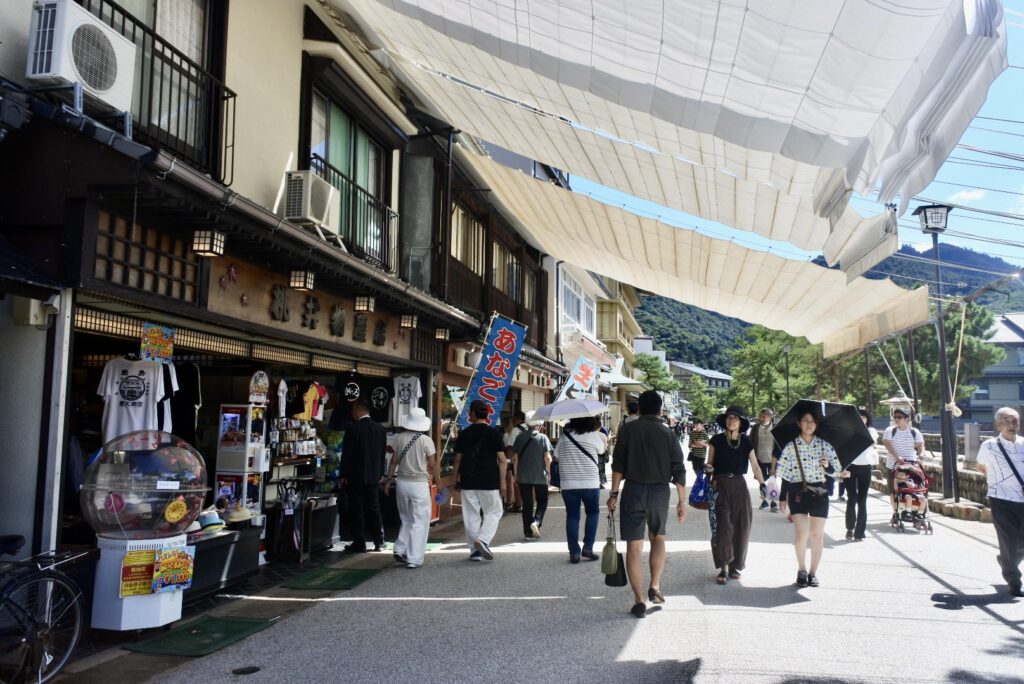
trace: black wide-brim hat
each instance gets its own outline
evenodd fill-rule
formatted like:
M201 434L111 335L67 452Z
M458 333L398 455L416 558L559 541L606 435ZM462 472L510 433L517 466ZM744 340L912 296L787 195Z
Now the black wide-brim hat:
M734 415L740 418L740 432L745 433L749 430L750 424L748 419L744 416L741 408L736 406L729 406L725 411L725 412L716 417L715 422L724 429L726 429L725 423L727 416Z

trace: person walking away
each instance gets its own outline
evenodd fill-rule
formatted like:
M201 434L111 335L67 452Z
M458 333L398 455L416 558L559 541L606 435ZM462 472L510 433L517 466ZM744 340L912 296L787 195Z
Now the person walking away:
M846 517L846 540L863 541L866 533L867 510L866 504L870 486L872 470L878 461L878 454L876 446L878 437L878 431L870 425L871 419L869 412L862 407L858 411L872 438L872 444L853 460L847 468L850 474L849 478L845 480L847 494Z
M688 459L691 463L695 473L703 470L707 454L707 445L709 437L705 429L703 421L699 418L695 418L689 434L689 452Z
M370 404L361 398L352 404L353 424L345 430L341 460L342 485L348 494L352 542L343 549L349 553L364 553L368 550L365 535L365 527L370 529L375 551L381 551L384 545L383 528L379 495L381 485L384 481L387 438L385 429L370 418Z
M623 418L622 424L626 424L634 421L639 418L639 401L631 399L627 401L626 407L627 409L627 416Z
M757 462L761 472L763 480L767 480L773 472L773 464L781 451L774 438L771 431L774 426L774 412L771 408L765 407L758 412L758 421L750 430L750 439L754 446ZM772 512L778 512L778 503L774 500L769 502L766 485L760 484L759 491L761 499L760 510L766 510L770 508Z
M512 421L512 428L505 437L506 469L506 494L503 498L504 510L510 512L520 512L522 508L522 500L520 491L515 478L515 469L513 465L513 446L516 440L520 435L529 431L526 421L526 414L522 411L518 411L513 414Z
M922 456L924 448L924 441L923 436L919 430L911 426L909 413L905 409L897 407L893 410L892 415L895 424L885 429L882 436L884 446L887 452L886 465L890 496L890 501L894 516L898 508L895 495L894 469L895 465L905 462L915 462Z
M815 435L819 416L806 411L798 419L800 434L796 439L784 446L775 471L787 484L788 507L793 518L794 530L794 547L798 562L797 586L802 587L819 587L817 573L822 554L825 523L829 512L829 503L826 478L837 471L840 477L848 477L849 473L842 469L834 448L827 442ZM810 565L806 562L808 540L810 541Z
M388 479L385 485L385 495L389 494L391 485L395 483L397 504L401 525L394 547L394 557L397 562L411 569L422 567L424 560L430 521L432 500L430 484L440 482L439 461L433 441L425 433L431 428L431 421L423 408L413 407L408 414L400 417L399 424L403 430L395 437L392 447L394 454L388 468Z
M528 539L538 539L541 535L541 528L548 503L548 473L551 460L552 447L547 437L535 429L537 424L527 419L527 431L521 431L512 448L512 466L516 475L516 480L522 499L522 517L524 537Z
M470 425L461 431L454 446L455 456L456 488L461 490L463 524L471 561L494 560L490 545L503 513L502 501L506 491L506 470L505 451L500 434L488 424L488 405L480 399L470 403L469 416Z
M611 438L608 428L604 426L601 417L596 418L598 429L598 435L602 438L603 446L598 457L599 485L599 489L604 489L607 483L608 446Z
M642 393L638 400L639 419L622 425L613 453L612 482L607 505L609 512L615 512L622 484L620 535L627 543L626 571L634 596L634 604L630 612L637 618L646 617L646 605L641 592L643 575L641 562L645 525L651 545L649 561L651 578L647 594L652 603L660 604L666 601L659 587L665 560L665 538L671 482L677 488L678 500L676 510L677 520L682 523L686 517L685 467L681 448L673 433L660 420L662 401L657 391L649 390Z
M717 518L717 529L711 541L714 562L719 571L715 582L725 585L728 579L740 579L745 564L752 520L752 507L745 476L749 467L762 488L765 483L757 460L752 442L746 433L749 428L749 422L743 415L739 407L731 406L715 420L724 430L709 440L705 472L713 475L712 483L716 490L715 511Z
M1024 556L1024 439L1018 435L1020 424L1018 411L1008 407L998 409L994 417L994 425L999 435L984 441L978 455L978 470L986 475L989 501L999 549L997 558L1003 577L1008 582L1008 591L1012 596L1023 597L1021 566Z
M553 456L559 464L561 481L561 495L566 508L566 534L570 564L580 563L580 557L596 561L598 557L593 550L599 522L600 494L600 482L595 461L600 462L600 453L606 443L598 429L597 418L583 418L571 419L564 429ZM586 516L582 550L579 541L580 507L582 503Z

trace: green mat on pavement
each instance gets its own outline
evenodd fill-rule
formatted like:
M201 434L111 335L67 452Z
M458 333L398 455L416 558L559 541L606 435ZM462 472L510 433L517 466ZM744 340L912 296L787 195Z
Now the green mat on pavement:
M142 653L196 657L207 655L270 626L273 621L247 618L223 617L209 617L203 617L154 636L141 642L123 646L128 650Z
M304 590L346 590L354 588L377 574L380 570L374 569L353 569L315 568L293 578L282 584L284 588Z

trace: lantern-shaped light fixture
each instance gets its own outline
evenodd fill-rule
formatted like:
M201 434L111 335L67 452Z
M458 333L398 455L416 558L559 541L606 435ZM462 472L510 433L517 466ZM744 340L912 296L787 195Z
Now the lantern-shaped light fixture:
M373 312L375 308L375 297L371 296L356 296L355 301L354 308L356 312Z
M445 341L449 340L450 333L448 328L435 328L434 340Z
M289 285L292 289L302 292L311 292L314 288L314 272L305 270L292 270L290 274Z
M950 205L935 204L933 205L925 205L919 206L914 210L913 215L919 216L922 231L930 233L940 233L944 232L947 226L948 213L953 209Z
M418 317L416 315L406 314L401 316L400 323L400 327L403 329L415 329L417 326L417 321Z
M193 232L192 247L192 251L198 255L204 257L218 257L224 255L226 237L224 233L212 230L197 230Z

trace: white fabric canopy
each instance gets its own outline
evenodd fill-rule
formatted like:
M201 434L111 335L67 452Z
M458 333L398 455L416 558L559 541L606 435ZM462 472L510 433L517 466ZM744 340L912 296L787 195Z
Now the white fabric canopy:
M867 0L536 0L511 6L498 0L332 0L355 17L379 56L434 113L458 128L500 146L637 197L812 250L822 249L829 263L865 263L862 243L853 255L846 253L853 233L869 233L875 246L883 243L888 217L863 219L846 205L852 187L866 195L878 181L884 181L882 201L914 194L929 182L986 96L988 85L1006 64L1001 5L995 0L902 0L898 5Z
M908 291L887 280L857 279L848 285L844 273L807 262L791 260L642 217L538 180L484 157L467 152L462 156L483 183L492 190L491 197L518 218L527 238L551 256L640 288L729 316L807 338L813 343L824 342L826 356L856 349L879 337L928 321L927 287Z

